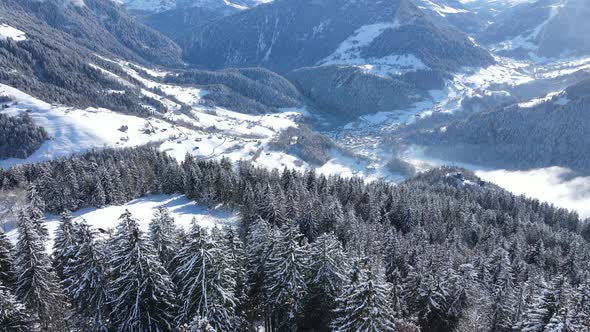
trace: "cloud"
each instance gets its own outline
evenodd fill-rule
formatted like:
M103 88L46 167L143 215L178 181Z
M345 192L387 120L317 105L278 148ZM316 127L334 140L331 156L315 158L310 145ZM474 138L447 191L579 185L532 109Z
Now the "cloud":
M529 197L552 203L557 206L577 211L582 218L590 218L590 177L577 176L574 172L566 168L556 167L537 169L525 171L515 171L499 170L485 171L481 170L476 172L477 176L485 180L496 184L515 194L522 194Z

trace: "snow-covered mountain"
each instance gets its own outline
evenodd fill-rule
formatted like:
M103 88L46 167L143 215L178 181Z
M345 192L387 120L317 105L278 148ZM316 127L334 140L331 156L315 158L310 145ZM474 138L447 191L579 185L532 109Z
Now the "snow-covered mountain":
M272 2L272 0L115 0L133 13L144 14L142 15L157 13L178 8L186 8L197 7L217 11L227 9L245 10L264 3Z
M531 169L555 166L566 167L585 175L590 174L590 156L586 147L590 142L590 114L587 110L587 105L590 99L590 80L585 80L560 91L556 91L539 98L474 114L464 119L451 122L433 130L426 130L411 135L417 142L429 146L428 150L431 155L448 160L458 160L463 162L507 169Z
M590 14L590 2L583 0L541 0L534 3L517 7L498 16L494 23L481 35L480 40L489 45L498 53L541 61L553 60L563 58L585 56L590 55L590 41L588 37L590 30L590 22L587 18Z
M479 66L494 62L487 52L473 44L466 36L448 26L442 21L432 18L409 0L365 1L303 0L299 1L278 1L269 5L261 6L221 19L198 29L179 41L184 50L187 60L195 64L216 68L231 66L263 66L279 72L283 72L307 66L313 66L335 60L339 52L354 51L356 55L348 55L359 58L388 60L403 66L407 60L395 58L413 56L432 68L457 68L461 66ZM356 47L350 46L355 42L360 44Z

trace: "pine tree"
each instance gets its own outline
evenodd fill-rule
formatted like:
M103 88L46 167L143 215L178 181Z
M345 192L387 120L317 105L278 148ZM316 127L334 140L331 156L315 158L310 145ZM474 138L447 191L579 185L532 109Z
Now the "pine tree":
M176 268L173 275L179 291L179 296L181 303L178 319L180 323L187 323L191 318L197 315L208 319L214 328L223 331L232 330L235 317L235 298L233 292L236 283L233 277L235 273L229 265L229 261L222 245L214 243L200 226L193 222L190 230L187 235L187 242L179 251L174 260Z
M38 316L41 323L42 329L50 331L63 329L65 305L63 295L60 290L57 278L51 270L51 261L45 250L43 239L37 232L38 230L37 226L29 216L29 214L22 211L19 214L19 218L17 226L19 235L16 250L16 257L15 264L17 272L16 293L17 297L24 303L27 308Z
M229 266L233 267L232 271L234 272L232 276L235 281L234 293L235 303L236 328L243 329L247 326L247 316L248 294L249 289L248 284L248 280L246 266L247 261L243 246L243 242L239 239L238 235L234 228L230 227L224 227L224 233L223 242L227 256Z
M265 286L268 300L268 304L272 309L272 328L277 329L292 330L296 325L296 321L303 308L303 299L306 293L307 289L305 277L307 270L308 258L308 249L300 244L302 240L302 236L296 224L291 222L284 225L279 233L269 259L265 268L269 276L265 281Z
M285 221L285 201L282 189L278 186L272 186L269 184L263 187L257 187L256 206L259 215L273 225L281 227Z
M168 209L162 206L157 209L149 226L151 240L162 263L168 271L173 271L173 267L171 267L171 263L179 248L177 236L178 234L174 221Z
M250 320L259 320L266 308L267 299L264 287L268 277L268 274L266 269L273 245L274 233L268 222L261 219L251 225L246 241L246 252L248 283L249 287L248 294L248 304Z
M590 331L590 283L585 282L572 291L572 297L569 303L566 315L566 327L568 328L567 332L574 331L581 331L586 332Z
M305 303L305 313L302 327L322 331L329 331L330 324L333 319L333 312L336 306L336 300L342 291L342 288L346 281L346 271L348 271L348 262L341 245L335 235L331 234L322 234L311 246L309 260L310 269L307 279L308 291Z
M96 176L95 176L94 180L94 184L92 188L91 187L90 200L90 204L95 207L98 208L105 206L106 202L106 196L103 185L101 179Z
M187 328L186 332L216 332L216 331L211 325L207 319L200 316L195 316L190 323Z
M36 317L28 312L24 305L20 302L12 292L0 282L0 332L34 332L39 330Z
M127 210L121 217L117 230L109 245L111 249L110 256L111 280L109 287L111 329L117 331L170 331L174 325L175 306L174 299L174 287L167 272L159 261L154 248L139 229L138 222Z
M108 279L105 254L103 248L95 242L96 234L84 220L74 228L75 243L70 248L70 258L63 267L63 273L66 278L63 283L64 287L64 292L70 301L78 319L78 329L83 330L106 330L108 326L109 313L108 294Z
M0 229L0 283L4 285L8 288L12 288L14 284L16 276L15 277L14 254L14 249L12 245L4 233Z
M64 268L70 259L72 259L74 254L71 249L75 244L77 239L74 235L74 227L71 214L68 210L61 214L61 219L55 234L53 249L53 267L60 281L65 281Z
M200 169L191 155L187 153L183 162L182 166L185 175L184 180L184 192L189 198L197 200L201 198L202 173Z
M533 294L533 298L528 305L523 315L523 318L521 326L522 332L543 332L546 326L556 312L555 300L555 290L542 280L538 284Z
M37 234L41 237L41 241L47 238L49 233L44 223L44 217L45 203L39 194L36 185L32 185L28 188L26 197L27 199L27 204L25 208L28 214L30 219L35 227Z
M333 320L332 327L333 331L340 332L354 331L363 332L376 332L395 331L395 324L393 320L394 314L391 310L388 298L389 287L385 281L379 275L368 269L361 267L356 267L351 274L351 283L345 286L344 291L337 300L337 308L335 311L337 318Z

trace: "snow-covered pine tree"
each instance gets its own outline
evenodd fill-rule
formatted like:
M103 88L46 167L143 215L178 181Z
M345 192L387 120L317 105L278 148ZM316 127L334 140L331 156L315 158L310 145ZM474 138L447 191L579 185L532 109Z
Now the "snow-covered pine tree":
M96 175L95 174L93 181L92 180L93 185L91 189L90 196L90 204L95 207L99 208L103 207L106 203L106 196L102 182L102 180Z
M186 332L216 332L216 331L211 325L207 319L200 316L195 316L191 321L186 330Z
M61 182L63 185L63 189L58 193L61 198L61 206L73 211L77 209L79 205L80 188L78 178L74 171L73 166L70 160L64 160L63 165L63 170Z
M348 262L343 250L340 242L334 234L323 234L314 242L310 245L309 268L309 273L307 279L308 290L305 302L304 316L301 324L302 329L313 329L321 331L329 331L330 324L334 318L333 313L336 306L336 300L341 293L344 285L347 281Z
M265 186L256 186L256 208L262 218L273 225L280 227L285 221L285 199L281 186L272 186L268 182Z
M108 279L105 254L102 247L96 243L96 232L83 220L74 227L75 242L70 248L70 258L63 268L63 273L66 278L63 282L65 294L72 304L72 308L77 317L77 326L81 331L94 330L102 331L107 329L110 311L108 297Z
M127 210L120 218L115 235L110 241L109 246L111 250L109 263L111 274L111 280L109 287L111 329L117 331L139 332L144 331L168 331L173 329L176 310L174 292L174 286L167 272L158 258L153 246L139 229L138 221Z
M188 197L192 199L199 200L201 196L202 173L199 167L196 163L194 158L187 152L185 159L181 165L184 171L184 192Z
M44 217L45 203L39 194L36 185L33 184L28 188L26 196L27 202L25 209L29 216L31 221L35 227L37 233L41 238L41 240L45 240L49 234L47 229L44 223Z
M224 249L221 245L215 244L207 234L205 230L194 222L186 236L186 243L179 251L174 260L176 268L173 275L179 291L179 298L181 302L178 319L179 324L186 324L196 315L207 318L213 327L221 331L227 331L232 330L235 316L235 300L233 292L235 285L235 281L232 276L235 272L228 266L229 262L225 256Z
M288 174L286 182L285 192L286 202L289 202L286 206L285 216L291 220L299 220L301 214L300 205L301 199L299 195L299 190L292 188L293 184L292 183L293 179L291 174L288 170L284 170L283 177Z
M16 276L15 277L14 262L14 248L6 236L4 232L0 230L0 282L8 288L12 288L14 284Z
M543 332L586 332L590 331L590 320L587 312L588 308L584 308L584 302L588 300L583 294L586 292L586 296L590 295L590 289L583 290L583 285L573 289L567 282L562 283L561 281L554 283L555 292L554 291L555 309L553 315L547 324L544 328ZM562 284L562 287L555 287ZM589 304L585 303L586 307Z
M569 329L568 332L573 331L590 332L590 282L586 281L577 287L572 292L572 297L569 304L566 316L566 327Z
M234 293L235 305L236 328L244 329L248 325L247 320L248 290L249 291L246 267L247 262L243 243L240 239L236 230L232 227L225 227L223 234L223 241L228 258L229 265L233 268L234 273L232 277L235 281Z
M555 290L543 280L540 280L535 287L532 298L523 314L522 321L520 325L522 332L543 332L548 323L556 312Z
M319 201L316 199L306 198L302 198L301 201L302 206L302 210L300 214L300 218L297 220L299 224L300 230L304 236L310 240L310 241L314 241L318 234L319 222L319 211L318 207Z
M64 281L66 277L64 274L64 268L68 261L74 257L74 254L71 249L75 244L77 240L74 233L73 217L69 211L64 211L61 215L60 221L57 229L55 233L52 257L53 265L55 271L60 281Z
M165 166L161 178L161 189L163 193L168 194L172 194L178 192L184 188L184 180L182 175L182 168L176 163L172 163Z
M238 329L241 322L239 317L236 314L236 307L238 303L235 295L236 287L237 268L236 264L237 262L232 254L232 250L225 238L225 233L219 228L214 228L211 232L211 239L213 242L213 248L211 255L213 264L213 270L209 272L212 278L207 294L208 308L208 312L206 317L212 326L218 330L222 331L234 329Z
M25 307L8 288L7 289L0 280L0 332L34 332L39 330L38 327L37 319L33 314L29 313Z
M257 221L259 217L258 212L256 208L256 200L254 192L249 182L247 182L244 189L242 197L242 201L240 207L240 215L241 225L240 229L243 234L248 234L251 226Z
M267 300L264 288L268 275L266 268L273 244L274 236L274 231L265 220L260 219L252 224L249 229L246 240L246 265L249 289L248 294L248 305L249 315L252 320L259 320L265 311Z
M149 233L151 240L162 263L169 272L171 272L175 269L170 265L179 248L179 242L177 237L178 233L176 228L174 219L167 208L160 206L154 214L154 215L149 226Z
M332 323L332 330L336 332L378 332L395 331L394 314L391 309L388 299L389 286L380 275L362 266L358 266L361 262L355 262L350 278L351 282L343 288L344 290L337 300L337 307L335 311L336 317Z
M305 276L307 271L308 257L309 253L307 247L300 244L303 239L302 235L297 224L293 222L287 222L281 228L275 240L275 244L266 265L265 269L268 274L264 284L266 291L268 301L268 305L272 308L272 319L271 321L272 329L289 330L296 329L296 321L301 313L303 308L303 300L307 290L307 286Z
M18 241L16 247L15 263L17 275L15 292L17 296L28 309L39 317L42 329L49 331L58 331L64 328L65 303L57 279L51 268L51 261L45 250L43 238L38 232L38 228L26 211L20 211L17 224L18 234Z

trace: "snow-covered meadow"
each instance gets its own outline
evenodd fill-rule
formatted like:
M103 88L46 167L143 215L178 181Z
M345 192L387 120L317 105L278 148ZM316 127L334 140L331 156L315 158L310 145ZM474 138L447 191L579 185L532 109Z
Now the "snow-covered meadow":
M175 219L175 224L184 229L188 229L194 219L199 226L206 228L234 226L238 219L237 213L228 211L221 207L209 208L198 204L190 200L183 195L150 195L145 197L135 200L123 205L115 206L108 206L100 209L92 208L86 208L73 212L74 221L86 220L90 226L97 230L100 229L106 230L116 227L119 221L119 217L127 210L132 213L133 216L139 220L140 229L146 233L149 229L149 224L158 207L164 206L170 211L170 215ZM45 223L50 235L46 244L48 249L53 248L53 241L54 233L59 224L59 216L47 214ZM16 243L18 235L17 230L11 230L7 235L12 242Z

